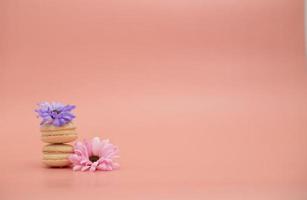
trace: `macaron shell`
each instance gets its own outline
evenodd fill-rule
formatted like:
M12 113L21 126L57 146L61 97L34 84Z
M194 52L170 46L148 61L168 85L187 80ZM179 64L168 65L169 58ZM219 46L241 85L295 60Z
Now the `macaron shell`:
M53 131L66 130L76 129L75 125L71 122L70 123L57 127L59 126L49 125L44 125L40 127L40 131L43 132Z
M75 141L77 138L78 137L76 132L72 131L66 132L68 131L64 131L62 134L60 131L55 131L57 132L50 132L46 133L44 132L41 137L41 140L46 143L67 143Z
M51 153L49 154L60 153L73 153L74 150L72 145L68 144L48 144L44 146L42 151L45 153Z
M47 166L50 167L68 167L70 165L70 161L68 159L64 159L60 160L62 159L54 160L47 160L43 159L43 163Z
M45 154L44 152L43 158L43 162L46 166L53 167L65 167L70 165L70 162L68 158L70 154L60 154L62 153L54 154Z

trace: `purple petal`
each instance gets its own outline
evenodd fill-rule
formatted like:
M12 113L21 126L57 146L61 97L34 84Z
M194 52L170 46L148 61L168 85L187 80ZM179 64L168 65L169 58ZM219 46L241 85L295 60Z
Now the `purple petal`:
M61 124L60 125L60 120L56 118L56 119L53 120L53 125L56 126L60 126Z
M68 105L64 107L63 107L62 111L65 112L71 111L72 110L76 108L76 106L72 105Z
M60 118L59 121L60 121L60 125L62 125L66 124L66 121L64 119Z

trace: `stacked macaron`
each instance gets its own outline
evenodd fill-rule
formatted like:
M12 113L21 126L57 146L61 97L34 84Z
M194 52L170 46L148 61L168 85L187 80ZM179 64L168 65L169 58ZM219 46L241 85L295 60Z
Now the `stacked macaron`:
M40 130L42 134L41 138L43 142L50 143L56 143L54 144L61 143L68 143L76 140L77 136L76 132L76 128L72 122L70 122L66 124L58 127L53 125L47 125L41 126Z
M72 146L68 144L48 144L43 147L43 162L46 166L53 167L65 167L70 165L70 161L68 159L69 155L73 153L73 146Z
M49 143L43 147L43 162L46 166L53 167L62 167L69 166L70 162L68 158L73 152L73 146L65 143L74 142L77 138L76 128L72 121L76 117L70 112L76 107L71 105L64 105L60 103L51 103L45 102L39 104L39 109L36 110L38 116L42 118L41 127L40 129L42 142Z

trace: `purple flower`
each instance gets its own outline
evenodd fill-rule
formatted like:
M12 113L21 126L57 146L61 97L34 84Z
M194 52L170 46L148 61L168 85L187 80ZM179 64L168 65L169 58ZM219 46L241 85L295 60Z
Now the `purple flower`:
M47 102L43 102L38 104L39 108L34 111L38 113L38 117L41 117L42 121L41 120L41 125L53 125L58 127L66 124L73 120L76 117L71 113L70 112L76 107L73 105L65 105L61 103L53 102L51 103Z

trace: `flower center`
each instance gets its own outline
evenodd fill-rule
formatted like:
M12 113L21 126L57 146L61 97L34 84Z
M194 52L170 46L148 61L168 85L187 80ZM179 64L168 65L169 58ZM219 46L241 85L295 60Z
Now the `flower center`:
M52 111L56 113L56 114L60 114L62 112L57 110L56 110Z
M99 160L99 156L97 156L93 155L89 157L89 160L92 162L97 162L95 161Z
M55 119L57 115L61 113L61 111L55 110L54 109L51 113L51 118L54 119Z

